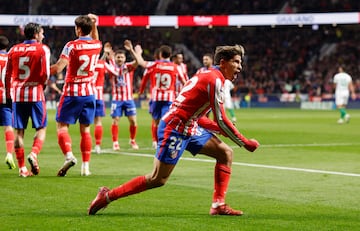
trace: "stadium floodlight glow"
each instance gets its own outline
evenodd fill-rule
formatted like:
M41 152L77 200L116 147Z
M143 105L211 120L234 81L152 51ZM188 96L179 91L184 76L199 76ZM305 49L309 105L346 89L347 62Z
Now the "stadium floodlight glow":
M313 26L312 24L312 30L319 30L319 25L318 24L314 24Z

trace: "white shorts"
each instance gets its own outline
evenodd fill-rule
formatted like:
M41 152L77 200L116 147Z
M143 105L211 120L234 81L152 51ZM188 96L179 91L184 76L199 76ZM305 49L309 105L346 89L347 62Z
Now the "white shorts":
M347 105L348 103L349 97L349 93L345 93L339 94L339 93L335 95L335 104L338 105Z

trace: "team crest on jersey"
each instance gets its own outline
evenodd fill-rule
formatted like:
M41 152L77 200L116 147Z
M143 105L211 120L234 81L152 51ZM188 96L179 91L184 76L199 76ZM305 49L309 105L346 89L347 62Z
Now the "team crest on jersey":
M196 130L196 134L197 136L201 136L203 132L204 129L200 127L197 127Z
M179 152L176 150L172 150L174 151L171 151L170 157L173 159L177 158Z
M124 75L130 72L129 71L127 68L123 68L125 69L122 69L121 73L122 71L122 75Z

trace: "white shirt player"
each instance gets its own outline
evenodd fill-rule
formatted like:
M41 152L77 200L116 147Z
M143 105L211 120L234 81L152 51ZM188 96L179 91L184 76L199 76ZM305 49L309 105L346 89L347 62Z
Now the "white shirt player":
M333 81L335 85L336 83L335 94L335 101L336 105L347 105L350 93L349 89L349 85L352 83L352 79L350 75L342 71L341 71L335 75Z
M230 109L234 108L233 101L232 103L231 93L230 93L231 91L234 87L234 85L230 80L226 79L224 83L224 106L226 109Z

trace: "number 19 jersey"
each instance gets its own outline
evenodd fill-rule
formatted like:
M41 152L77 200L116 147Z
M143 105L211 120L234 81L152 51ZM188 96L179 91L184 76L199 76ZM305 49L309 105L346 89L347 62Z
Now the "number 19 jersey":
M168 101L172 102L175 98L176 79L179 78L182 82L186 81L184 74L182 71L180 66L169 61L163 60L159 60L152 62L148 62L147 69L149 76L150 80L151 98L152 101Z

